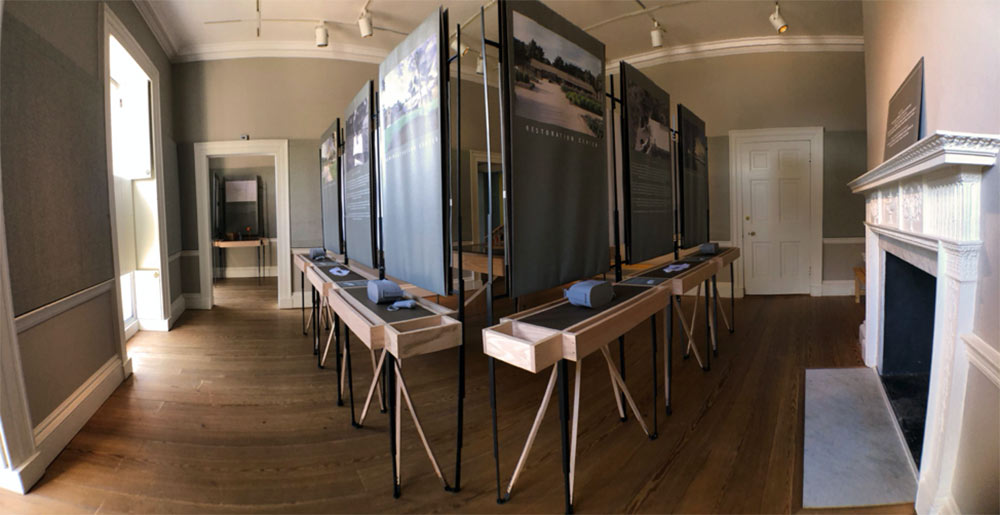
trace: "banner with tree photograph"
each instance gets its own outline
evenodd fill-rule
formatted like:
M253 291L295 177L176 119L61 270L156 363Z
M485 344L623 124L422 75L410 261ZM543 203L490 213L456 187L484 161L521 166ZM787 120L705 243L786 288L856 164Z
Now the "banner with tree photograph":
M511 266L511 294L515 297L607 271L609 266L608 188L605 131L605 50L603 44L541 3L532 0L503 2L503 9L507 63L504 80L510 111L510 167L508 177L509 236L507 240Z
M340 180L338 153L338 140L340 128L340 120L338 119L324 132L321 138L320 155L321 183L321 202L323 245L327 251L337 254L341 253Z
M625 210L624 214L626 262L637 263L672 252L674 231L672 169L672 140L670 126L670 95L632 66L622 61L620 67L622 103L622 181Z
M348 257L372 268L376 268L374 200L374 170L372 158L372 137L373 81L368 81L348 106L346 114L344 152L343 156L344 166L344 230Z
M679 195L681 202L680 218L681 247L690 248L709 241L709 208L707 142L705 123L685 106L678 104L679 158L680 172L678 176Z
M444 26L447 16L439 8L398 45L379 66L380 189L382 197L384 259L387 274L439 294L448 294L450 270L448 233L446 173L443 156L447 155L448 139L442 136L446 126L444 103L445 88L443 72L446 48Z

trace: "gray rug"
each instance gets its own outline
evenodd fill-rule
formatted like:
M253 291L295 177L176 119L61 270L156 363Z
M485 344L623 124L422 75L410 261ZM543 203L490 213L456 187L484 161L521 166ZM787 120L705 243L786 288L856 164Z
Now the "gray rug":
M804 446L803 465L803 508L868 506L914 502L917 483L916 473L904 442L897 428L877 374L873 369L863 368L813 369L806 370Z

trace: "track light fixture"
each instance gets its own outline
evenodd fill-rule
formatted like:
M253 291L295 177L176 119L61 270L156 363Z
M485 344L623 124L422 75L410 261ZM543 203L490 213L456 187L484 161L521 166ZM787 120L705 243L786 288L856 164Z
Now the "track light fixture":
M481 75L483 74L484 70L484 59L482 55L477 56L476 67L476 74Z
M652 47L656 48L660 48L662 45L662 40L663 32L661 27L658 21L654 21L653 28L650 33Z
M788 30L788 25L780 13L780 7L776 1L774 12L769 16L769 20L771 24L778 34L782 34Z
M458 42L457 39L451 41L450 48L454 51L461 54L464 57L470 50L470 46Z
M360 15L358 21L359 29L362 38L372 37L373 33L372 17L370 12L365 9Z
M317 47L327 47L329 40L329 34L324 22L322 22L315 27L315 43Z

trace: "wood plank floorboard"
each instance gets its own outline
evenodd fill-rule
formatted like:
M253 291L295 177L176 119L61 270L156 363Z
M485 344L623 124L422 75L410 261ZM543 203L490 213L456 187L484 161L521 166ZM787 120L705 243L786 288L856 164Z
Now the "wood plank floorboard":
M336 407L336 374L332 352L326 370L317 369L310 337L302 335L299 310L276 310L276 281L271 277L258 286L256 279L229 279L215 285L216 309L186 312L170 333L141 332L127 344L135 369L50 466L41 481L25 497L0 491L0 511L26 513L142 512L147 513L415 513L553 513L563 509L558 407L551 403L526 467L507 505L496 504L486 360L481 350L482 315L469 315L462 492L446 493L430 467L411 421L405 414L402 426L402 498L392 499L386 416L374 408L363 429L351 428L348 407ZM861 366L857 335L864 309L849 297L772 296L737 299L736 334L720 331L719 352L707 373L681 357L684 345L675 321L673 415L663 414L661 367L658 394L659 439L648 441L630 412L628 422L619 422L606 368L598 354L588 357L583 372L575 507L578 512L788 513L801 510L801 444L804 368ZM457 350L404 361L407 383L429 439L450 482L454 473ZM548 372L534 375L497 363L501 482L506 486L545 387ZM627 381L643 416L651 424L652 382L647 323L627 334ZM371 377L370 356L358 339L351 340L355 403L358 415ZM913 511L911 505L870 510L895 513ZM698 337L704 349L704 313L699 313ZM508 303L497 305L501 315L512 309Z

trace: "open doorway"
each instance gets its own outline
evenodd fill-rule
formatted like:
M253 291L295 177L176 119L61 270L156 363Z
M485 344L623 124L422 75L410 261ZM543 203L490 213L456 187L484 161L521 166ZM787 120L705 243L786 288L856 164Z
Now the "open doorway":
M107 110L109 175L113 183L114 243L121 312L126 340L140 330L168 331L170 315L166 250L162 240L165 230L160 133L158 71L136 42L110 10L105 10L106 27L105 36Z
M261 275L277 274L276 291L272 289L267 293L278 301L270 307L292 308L290 233L288 194L288 140L240 140L196 143L194 148L195 179L197 203L199 279L199 294L187 304L190 309L211 309L216 304L214 282L227 273L230 278L253 283L257 280L257 255L261 256ZM236 225L226 228L225 223L225 199L243 202L229 218ZM225 192L227 177L234 179L229 192ZM250 205L256 191L259 201L255 208ZM273 206L273 219L266 216ZM255 209L261 216L252 214ZM254 228L255 219L259 228Z
M215 305L230 308L277 308L277 274L275 244L277 240L275 194L275 156L271 155L212 156L209 160L211 189L213 258L213 296Z

